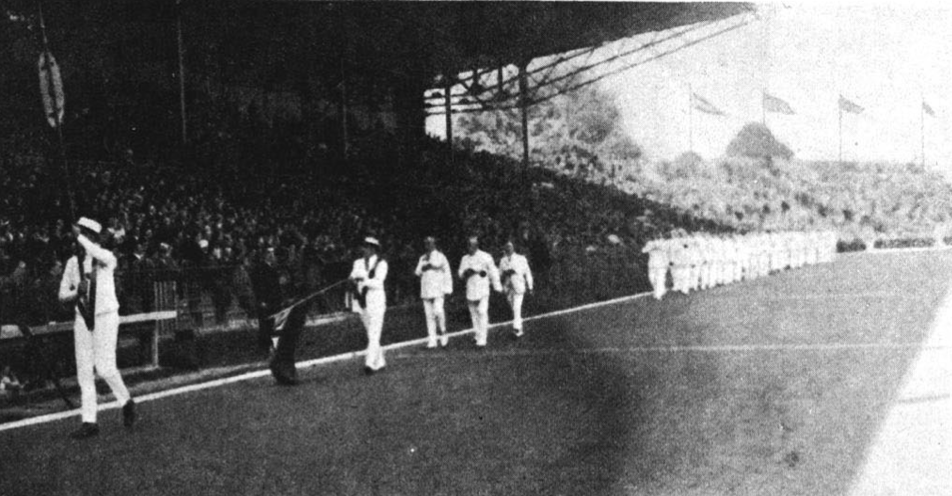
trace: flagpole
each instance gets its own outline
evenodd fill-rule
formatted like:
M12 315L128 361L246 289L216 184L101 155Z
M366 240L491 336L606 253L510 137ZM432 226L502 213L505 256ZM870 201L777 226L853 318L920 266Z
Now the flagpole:
M52 107L54 112L53 117L53 122L56 122L55 128L57 135L58 145L64 176L65 191L67 192L67 198L70 218L76 219L76 203L74 191L74 186L70 178L70 171L66 155L64 138L62 128L63 123L65 119L60 120L55 96L51 95ZM45 24L42 6L42 0L38 0L37 5L43 48L44 52L43 56L47 69L46 74L49 91L54 91L55 84L54 83L51 55Z
M178 75L179 89L181 132L181 142L183 146L188 144L187 121L186 96L185 67L184 56L185 56L182 27L182 0L179 0L176 4L177 9L176 16L178 62L179 73Z
M921 126L920 130L921 138L921 153L922 167L925 168L925 161L924 130L924 94L920 102L920 110Z
M765 104L766 94L766 90L765 87L762 91L762 100L761 98L762 106L762 122L765 128L767 127L766 118L766 111Z
M841 167L843 160L842 153L842 124L843 110L842 105L838 105L839 107L839 163Z
M692 87L689 82L689 148L688 152L693 152L693 104L694 96Z

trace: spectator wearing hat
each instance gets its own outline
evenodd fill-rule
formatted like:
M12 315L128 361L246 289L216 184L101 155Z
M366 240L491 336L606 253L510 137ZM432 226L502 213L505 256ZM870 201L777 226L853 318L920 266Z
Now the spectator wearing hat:
M467 303L470 313L475 335L476 346L481 348L486 346L488 339L488 313L490 290L490 285L498 292L502 291L497 268L491 255L479 249L478 237L474 236L468 239L467 254L462 257L458 273L466 288Z
M360 314L361 320L367 333L368 343L365 361L365 374L370 375L383 369L386 365L383 349L380 344L386 304L386 296L384 286L388 270L388 263L377 255L381 244L375 237L366 237L361 247L362 255L360 259L355 260L349 277L355 297L355 311Z
M450 265L444 254L437 249L435 237L429 236L424 239L426 252L419 260L414 273L420 278L420 288L426 319L428 337L427 348L436 348L438 341L440 346L445 347L449 341L446 335L446 319L444 309L444 300L445 296L452 293L452 273Z
M522 306L525 294L533 291L534 281L528 261L524 255L516 253L513 242L509 240L504 247L504 256L500 259L499 268L502 275L502 280L507 300L513 313L513 331L516 338L521 337L523 333Z
M136 419L135 405L116 366L116 350L119 321L119 304L116 296L114 276L117 260L112 252L101 247L98 243L102 228L99 223L83 216L72 229L80 248L78 254L68 260L59 289L59 301L75 304L74 340L77 369L77 380L81 390L82 404L81 408L82 422L81 428L70 435L77 440L98 435L97 414L97 398L94 370L107 382L118 402L123 404L122 412L125 426L131 427Z

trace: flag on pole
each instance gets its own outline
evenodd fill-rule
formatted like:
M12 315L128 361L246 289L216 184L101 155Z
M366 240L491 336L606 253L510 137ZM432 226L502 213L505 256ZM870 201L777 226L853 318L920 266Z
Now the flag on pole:
M847 99L840 95L838 103L840 110L850 113L856 114L860 114L864 111L863 107Z
M932 117L936 117L933 109L924 101L922 103L922 109L924 113Z
M771 112L792 115L796 113L787 102L781 99L764 92L763 97L763 106L766 112Z
M51 127L55 128L63 123L64 113L64 99L63 86L59 67L51 52L46 51L40 54L38 65L39 81L41 97L47 119Z
M692 106L702 112L707 113L712 115L716 115L721 116L726 114L704 98L695 93L692 93Z
M278 332L282 331L287 322L289 316L295 305L293 305L274 315L274 332Z

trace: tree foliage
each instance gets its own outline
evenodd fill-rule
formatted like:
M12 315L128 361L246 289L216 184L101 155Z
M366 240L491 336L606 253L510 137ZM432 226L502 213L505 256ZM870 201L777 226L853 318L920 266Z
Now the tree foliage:
M530 160L570 170L605 170L608 160L633 160L642 156L642 150L624 131L621 113L613 95L593 86L560 95L531 106L528 113ZM521 112L517 109L463 114L455 119L456 145L516 157L522 156Z
M758 122L749 122L742 128L728 146L726 152L728 156L738 156L758 158L769 158L778 157L788 160L794 156L793 151L787 146L777 140L767 126Z

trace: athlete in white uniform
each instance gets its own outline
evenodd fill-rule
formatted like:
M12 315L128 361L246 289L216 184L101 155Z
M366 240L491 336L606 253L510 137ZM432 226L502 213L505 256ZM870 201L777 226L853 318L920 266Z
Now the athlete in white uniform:
M491 255L478 249L478 238L474 236L468 239L468 252L462 258L458 272L459 276L466 287L466 298L475 334L476 347L482 348L486 346L488 339L488 310L490 291L490 285L498 292L502 291L497 268Z
M666 292L666 282L667 274L670 263L669 251L666 245L668 240L662 239L657 239L648 242L641 252L648 254L648 270L649 280L652 286L655 299L661 300Z
M101 247L97 242L102 228L96 221L82 217L72 229L81 248L80 253L67 261L58 295L61 302L75 304L74 340L78 382L80 387L82 400L81 410L82 426L70 436L78 440L98 435L97 414L97 395L95 385L95 371L105 380L119 403L123 404L122 412L125 426L131 427L136 419L135 405L116 365L116 350L119 321L119 304L116 297L114 276L117 260L113 253Z
M522 305L526 292L532 293L534 284L533 277L526 257L515 252L513 241L508 241L504 248L505 254L500 260L499 267L506 297L513 314L513 328L514 336L518 338L523 335Z
M449 341L446 335L446 319L444 309L444 300L445 296L452 293L452 273L450 265L446 258L436 247L436 239L431 236L424 239L426 253L421 257L415 270L415 274L421 278L421 296L425 313L428 337L427 348L436 348L438 341L440 346L445 347Z
M380 245L376 238L369 237L364 240L362 247L362 256L353 263L350 279L355 296L355 311L359 313L367 334L368 342L365 360L365 374L370 375L383 369L386 365L384 353L380 343L386 307L386 296L384 284L388 271L388 263L377 255Z

